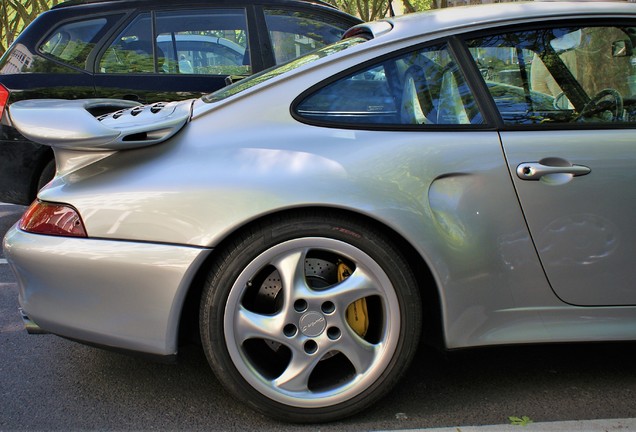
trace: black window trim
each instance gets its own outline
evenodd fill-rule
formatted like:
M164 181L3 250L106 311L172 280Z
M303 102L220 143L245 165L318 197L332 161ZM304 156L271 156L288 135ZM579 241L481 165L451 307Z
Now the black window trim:
M464 39L456 35L449 37L449 46L453 53L457 61L460 68L463 72L468 85L476 100L478 106L486 124L490 124L499 130L503 125L503 120L483 78L472 56Z

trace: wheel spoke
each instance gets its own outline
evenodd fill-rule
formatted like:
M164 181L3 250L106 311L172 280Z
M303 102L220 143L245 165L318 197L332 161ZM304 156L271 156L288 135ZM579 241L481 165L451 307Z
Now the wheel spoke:
M379 282L362 269L358 268L346 279L340 283L332 287L321 294L338 304L345 307L357 300L365 297L377 295L384 296L384 292Z
M307 250L294 251L271 262L276 267L279 272L281 279L283 295L283 310L289 310L291 307L295 298L301 293L309 291L305 278L304 267L304 262Z
M280 314L272 316L265 315L252 312L241 306L236 313L235 327L235 338L240 345L247 340L256 338L261 339L266 339L281 342L283 339L282 334L283 320Z
M290 392L308 392L309 379L316 365L320 360L319 356L311 357L299 351L295 351L289 364L284 372L279 377L274 380L273 384L277 387Z
M366 372L372 366L378 355L381 345L374 345L367 342L358 336L353 334L343 339L342 343L335 348L338 350L351 362L355 369L357 374L361 374Z

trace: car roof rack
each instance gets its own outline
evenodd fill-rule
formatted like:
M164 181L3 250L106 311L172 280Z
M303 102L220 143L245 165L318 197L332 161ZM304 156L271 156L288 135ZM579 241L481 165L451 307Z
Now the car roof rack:
M71 6L87 4L96 4L110 2L126 2L131 0L68 0L53 6L51 9L57 9ZM313 3L319 5L329 7L335 9L339 8L335 5L323 0L296 0L299 1L309 3ZM137 0L140 1L155 1L153 0ZM212 0L211 3L214 1Z

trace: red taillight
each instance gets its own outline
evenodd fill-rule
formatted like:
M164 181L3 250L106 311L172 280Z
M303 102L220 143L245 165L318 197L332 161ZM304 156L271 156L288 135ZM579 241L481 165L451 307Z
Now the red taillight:
M1 83L0 86L0 118L1 120L7 102L9 98L9 92Z
M61 236L87 237L86 231L83 223L78 213L73 207L64 204L50 203L35 200L20 219L19 226L21 230L32 233Z

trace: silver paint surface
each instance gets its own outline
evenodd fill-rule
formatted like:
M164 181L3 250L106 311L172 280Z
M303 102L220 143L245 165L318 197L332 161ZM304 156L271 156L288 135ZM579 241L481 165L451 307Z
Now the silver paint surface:
M171 355L177 353L177 333L181 308L194 271L209 251L199 248L141 243L34 235L22 232L15 225L4 238L4 250L12 256L11 265L18 278L20 303L26 314L40 327L50 332L102 345L162 355Z
M116 150L135 148L157 144L169 138L177 132L189 120L192 101L175 102L142 106L135 102L106 99L88 99L71 101L50 99L19 101L10 105L9 111L11 120L20 133L30 140L60 149L83 150L87 151ZM89 111L101 107L123 108L115 113L95 118Z
M470 9L453 8L418 18L411 16L391 21L394 29L372 40L217 103L194 102L191 121L181 124L179 133L157 145L123 150L100 135L98 144L85 144L92 138L78 133L77 143L58 153L58 175L39 195L40 200L70 203L80 212L90 239L60 239L24 233L14 229L5 240L5 252L19 277L22 307L39 325L66 336L150 352L172 352L176 347L177 309L204 254L250 222L295 208L318 207L341 209L378 222L410 243L432 272L440 298L445 342L449 348L509 343L621 340L636 340L636 275L630 262L636 255L634 181L633 130L615 131L524 132L466 131L369 131L318 127L297 122L290 114L290 106L297 95L341 71L392 51L422 43L443 35L503 25L576 17L617 18L636 14L635 5L612 3L523 3L482 9L478 16ZM537 181L522 180L516 173L519 164L547 159L556 157L592 169L587 175L569 178L565 175ZM133 317L128 315L143 306L144 314ZM85 307L83 316L73 315L78 307Z

